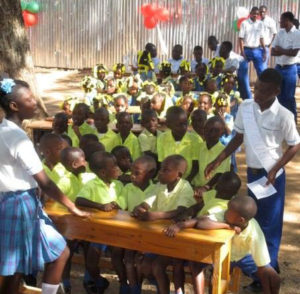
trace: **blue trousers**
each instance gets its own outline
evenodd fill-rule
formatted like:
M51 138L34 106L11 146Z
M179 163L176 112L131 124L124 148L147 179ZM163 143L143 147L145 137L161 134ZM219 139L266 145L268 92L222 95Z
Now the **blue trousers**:
M252 61L256 71L258 77L266 68L266 66L263 60L263 50L260 46L259 48L254 48L252 49L248 48L244 48L244 52L247 58L248 63L249 62Z
M300 80L300 63L298 63L297 66L297 71L298 77Z
M278 95L278 99L280 103L294 114L296 121L297 115L295 95L295 94L297 79L297 65L295 64L293 65L292 65L281 67L278 65L276 65L275 69L279 71L281 74L283 78L283 80L280 94Z
M248 193L256 202L258 210L255 218L261 227L261 228L264 233L266 240L271 260L271 265L275 270L279 271L278 260L278 254L282 235L283 217L284 206L285 196L285 172L284 172L277 178L276 178L274 186L277 191L276 193L269 197L258 200L250 190L248 190ZM248 184L256 180L257 180L263 176L267 176L267 172L263 171L257 174L253 174L251 169L247 168L247 172Z
M238 85L240 94L242 99L245 99L252 98L252 93L251 93L249 77L248 72L248 62L244 60L240 62L238 72L237 70Z

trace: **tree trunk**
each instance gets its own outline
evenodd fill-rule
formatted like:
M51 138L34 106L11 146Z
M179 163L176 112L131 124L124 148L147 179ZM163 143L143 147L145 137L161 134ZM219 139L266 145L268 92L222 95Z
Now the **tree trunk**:
M39 110L37 116L41 118L47 116L47 111L43 101L42 100L36 84L33 61L30 52L29 39L28 41L27 32L23 20L20 0L0 0L0 72L1 76L7 75L12 78L26 81L29 85L38 103Z

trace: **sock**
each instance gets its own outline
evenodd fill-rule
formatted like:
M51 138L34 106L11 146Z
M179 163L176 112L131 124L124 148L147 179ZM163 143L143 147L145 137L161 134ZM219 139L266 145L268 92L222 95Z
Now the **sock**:
M84 283L86 283L92 281L93 281L93 280L88 271L86 270L85 269L84 278Z
M130 294L130 288L128 284L120 284L120 287L119 294Z
M130 288L130 294L141 294L142 292L141 293L142 289L141 291L141 285L139 284L137 284L131 287Z
M63 286L66 288L70 288L71 286L70 280L68 279L63 279Z
M55 285L52 284L42 283L42 294L56 294L59 287L59 284Z

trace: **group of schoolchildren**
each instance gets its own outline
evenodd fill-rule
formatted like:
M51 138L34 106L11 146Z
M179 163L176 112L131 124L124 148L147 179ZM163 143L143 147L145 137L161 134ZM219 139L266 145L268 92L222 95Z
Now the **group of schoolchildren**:
M57 185L76 205L106 211L111 211L117 209L126 210L139 220L150 221L161 219L175 220L174 224L166 228L163 233L172 238L178 232L186 228L211 229L234 229L237 233L234 239L232 249L232 261L254 279L260 280L267 291L278 286L277 274L268 272L269 256L264 236L259 226L253 218L257 209L254 200L247 196L237 196L242 182L233 170L230 158L224 161L214 172L212 179L207 179L204 174L205 167L224 149L232 130L233 118L237 110L239 99L234 75L222 73L223 59L215 59L210 62L210 68L204 63L195 64L196 77L191 78L189 65L186 61L182 67L179 63L179 80L171 76L171 63L165 62L161 64L161 70L156 81L150 80L141 81L137 74L123 79L124 65L118 63L113 69L114 77L106 79L107 69L102 65L97 65L94 70L95 77L86 77L83 86L85 93L85 102L68 99L63 104L64 111L56 114L53 121L53 132L42 136L39 147L44 160L44 168L48 175ZM155 283L160 294L169 293L170 283L166 271L167 265L173 265L175 293L184 293L184 271L185 261L155 254L136 251L113 247L111 251L112 263L117 273L120 283L120 293L141 293L143 279L147 278ZM100 275L99 260L106 248L105 244L89 243L76 240L68 242L71 254L62 276L65 293L71 293L70 272L72 255L80 243L84 249L85 264L84 287L88 293L103 293L109 285L109 281ZM204 293L204 274L205 264L190 262L193 284L195 293ZM249 272L243 260L251 255L257 267L257 272ZM139 122L144 129L138 136L132 132L133 122ZM128 111L128 106L139 105L142 113L131 115ZM164 132L158 128L163 124L167 127ZM110 112L110 105L114 106L116 112ZM268 280L269 275L276 278ZM195 89L201 92L191 92ZM176 89L180 90L176 96Z

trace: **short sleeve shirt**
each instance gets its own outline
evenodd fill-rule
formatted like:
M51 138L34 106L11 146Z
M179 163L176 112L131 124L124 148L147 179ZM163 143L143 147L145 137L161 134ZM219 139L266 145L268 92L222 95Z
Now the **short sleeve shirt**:
M49 178L55 183L57 183L64 175L67 171L63 165L60 162L55 165L52 170L43 162L43 166L44 170Z
M103 144L105 148L105 151L110 152L111 152L112 149L117 146L119 141L118 138L117 134L112 130L108 130L105 134L100 134L98 133L97 135L99 139L99 142Z
M157 135L153 135L153 134L146 129L144 129L141 133L138 138L142 152L151 151L151 152L156 154L157 152L157 136L162 132L158 131L157 130Z
M199 216L215 214L221 212L225 211L227 208L228 202L230 201L226 200L217 198L213 197L214 198L211 198L206 202L204 206L197 215L199 218Z
M177 74L181 63L184 59L183 56L181 59L177 60L175 60L172 58L169 59L168 62L171 63L171 71L173 74Z
M269 46L272 40L273 36L273 35L277 33L276 22L272 18L267 15L266 15L264 19L262 20L263 26L263 33L264 41L266 46Z
M37 154L31 141L23 130L13 122L4 118L0 124L0 156L1 160L0 169L0 192L9 192L32 189L37 187L37 183L32 176L42 171L43 169L42 163Z
M254 110L254 117L259 129L264 142L272 157L277 160L282 157L282 142L285 141L290 147L300 143L300 138L295 123L293 114L279 103L277 97L269 109L261 112L260 108L256 102L252 99L248 99L242 102L238 110L234 125L234 130L239 133L244 134L244 140L246 155L246 162L248 167L255 168L263 168L263 167L256 155L253 151L250 143L252 139L246 136L243 119L243 108L248 106L246 105L251 103Z
M180 206L189 207L196 203L195 199L193 198L194 192L189 182L181 178L174 189L170 192L168 192L167 185L157 184L156 196L150 197L144 201L151 207L151 211L169 211L177 209Z
M270 258L265 238L263 233L259 225L255 219L251 219L248 224L248 225L240 234L236 234L233 238L232 242L231 261L238 261L250 254L251 254L255 263L258 267L267 266L270 262ZM225 211L210 215L209 218L216 221L224 222L224 215Z
M141 150L138 138L131 132L130 132L128 136L123 143L120 134L117 134L118 141L118 145L122 145L128 148L133 160L134 160L141 156L142 153Z
M263 38L263 23L257 19L254 23L250 18L242 22L241 27L239 34L239 38L242 38L244 41L244 46L246 47L255 48L260 46L260 39Z
M175 154L182 155L187 161L187 170L184 175L184 179L190 174L192 167L192 161L198 159L195 149L195 144L198 144L197 137L193 134L187 131L181 141L176 142L172 134L171 130L168 130L158 136L157 145L158 161L161 162L168 156Z
M80 126L79 127L79 131L81 135L89 134L93 134L97 135L97 131L91 126L85 122ZM67 132L69 137L71 138L72 142L72 146L74 147L78 147L79 145L79 139L75 132L74 131L71 125L69 125L68 128Z

